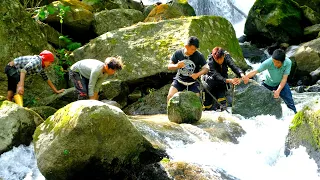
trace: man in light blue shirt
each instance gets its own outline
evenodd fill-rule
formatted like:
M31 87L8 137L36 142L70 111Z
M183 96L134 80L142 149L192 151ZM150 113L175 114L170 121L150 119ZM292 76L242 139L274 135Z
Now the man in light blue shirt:
M258 73L260 73L264 71L264 70L268 70L269 74L270 75L267 75L265 80L262 85L274 92L274 98L279 98L279 96L283 99L287 106L296 113L297 113L292 96L290 88L287 82L288 76L290 74L292 63L290 59L285 57L285 53L282 49L278 49L273 52L272 57L264 61L257 70L252 71L246 75L246 78L244 78L244 83L247 84L249 79Z

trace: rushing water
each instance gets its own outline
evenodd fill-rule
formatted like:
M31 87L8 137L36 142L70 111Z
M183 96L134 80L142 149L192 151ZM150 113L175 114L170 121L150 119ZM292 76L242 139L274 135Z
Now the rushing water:
M272 116L263 115L248 119L238 116L232 116L245 130L246 134L238 139L240 144L224 143L216 143L212 142L205 136L205 132L201 133L202 129L198 129L203 136L194 143L190 144L185 144L168 139L170 146L167 150L167 152L173 160L190 162L199 164L210 169L223 169L229 174L241 180L315 180L320 179L317 170L317 166L313 159L310 159L303 146L293 150L287 158L284 154L284 150L285 138L287 134L290 123L293 117L293 113L282 103L283 113L283 118L279 120ZM33 149L33 145L26 147L22 145L0 156L0 179L7 180L43 180L46 179L42 176L37 167ZM302 108L303 104L310 101L314 98L320 98L319 93L308 93L298 94L293 92L293 96L299 110ZM248 12L254 0L237 0L233 3L244 12ZM243 34L244 20L238 24L234 25L238 37ZM195 8L197 13L201 12L197 8L196 3L201 4L208 0L189 0L190 4ZM143 4L151 4L160 1L164 3L168 0L143 0ZM217 3L226 2L221 0L212 0L208 3Z

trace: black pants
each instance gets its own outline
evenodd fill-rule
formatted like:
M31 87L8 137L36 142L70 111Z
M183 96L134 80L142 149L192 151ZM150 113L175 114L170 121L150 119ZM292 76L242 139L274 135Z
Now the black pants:
M227 105L226 95L227 87L226 89L226 84L221 84L220 86L208 87L207 89L218 101L220 103L225 107L223 107L224 109ZM204 106L208 108L208 109L215 110L222 108L219 105L213 98L210 94L205 91L205 97Z
M70 79L73 83L78 93L78 100L88 99L88 88L89 80L86 78L81 76L78 72L75 72L71 70L69 72L69 77Z
M5 70L5 74L7 75L8 81L8 89L6 90L10 91L14 91L12 92L16 93L17 87L18 82L19 84L20 78L20 74L18 70L15 66L6 65Z

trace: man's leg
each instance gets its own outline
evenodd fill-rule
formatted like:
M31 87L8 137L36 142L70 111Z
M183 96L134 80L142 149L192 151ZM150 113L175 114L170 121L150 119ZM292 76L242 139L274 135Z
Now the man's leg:
M7 92L7 99L8 101L12 101L14 94L14 92L10 90Z
M73 72L74 71L69 71L69 76L74 85L74 86L76 89L78 93L78 100L80 100L87 99L88 97L86 84L84 82L83 78L80 77L79 73Z
M288 108L289 108L295 112L293 113L297 113L297 111L293 100L291 91L289 86L287 82L286 84L282 90L281 89L280 96L286 104Z
M178 82L178 81L174 79L169 90L167 97L167 102L171 99L174 94L180 91L183 91L186 87Z

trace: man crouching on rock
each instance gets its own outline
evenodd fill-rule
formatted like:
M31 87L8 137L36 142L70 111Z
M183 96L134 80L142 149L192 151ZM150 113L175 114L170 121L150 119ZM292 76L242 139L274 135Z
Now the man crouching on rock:
M5 68L5 72L8 78L8 88L7 99L11 102L13 97L15 101L18 105L23 106L24 83L26 74L30 75L31 74L40 74L42 78L46 81L52 90L56 93L62 93L65 89L57 90L53 84L48 78L44 70L46 68L50 66L54 60L54 55L49 50L43 50L39 55L29 56L22 56L15 59L7 64ZM17 92L16 96L14 94Z
M116 71L123 69L123 64L120 58L116 57L107 57L104 63L98 60L94 59L87 59L81 60L72 65L69 72L69 76L75 87L78 93L78 100L87 99L98 100L99 96L98 95L100 88L102 84L108 76L114 75Z

